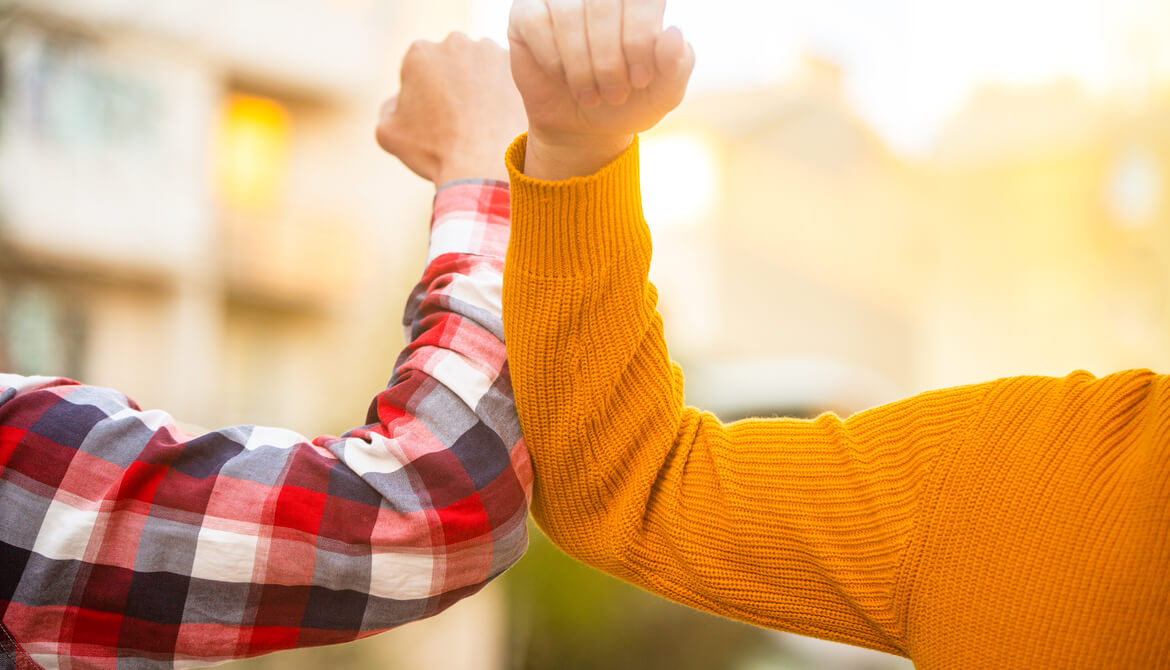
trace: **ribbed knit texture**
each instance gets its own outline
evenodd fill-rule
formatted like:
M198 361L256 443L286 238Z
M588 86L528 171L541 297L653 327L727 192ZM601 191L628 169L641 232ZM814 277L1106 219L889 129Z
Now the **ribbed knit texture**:
M669 360L653 287L647 280L651 244L640 206L636 145L594 176L552 183L523 176L524 137L509 149L513 224L504 285L505 330L516 399L536 474L533 514L543 530L565 551L590 565L676 601L734 619L910 656L919 668L1170 668L1170 378L1147 371L1123 372L1099 379L1081 371L1064 378L1022 377L935 391L841 419L829 413L813 420L758 419L723 425L712 415L683 405L682 373Z

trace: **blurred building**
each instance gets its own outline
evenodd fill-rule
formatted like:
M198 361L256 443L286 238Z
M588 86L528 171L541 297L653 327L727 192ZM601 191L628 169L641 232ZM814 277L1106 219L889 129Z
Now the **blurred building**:
M1130 367L1170 368L1170 101L1151 95L1102 99L1087 94L1070 83L1025 89L989 86L978 92L942 133L929 169L929 196L932 200L929 282L922 293L921 328L918 375L923 385L955 384L1021 372L1060 375L1080 367L1099 374Z
M1095 98L1068 82L1022 90L990 85L980 90L943 130L930 157L913 161L893 155L849 104L834 65L811 57L797 75L783 87L692 100L643 142L646 210L656 243L655 273L672 350L688 372L688 399L732 418L754 414L806 414L828 409L849 412L922 390L1025 373L1062 375L1081 367L1100 374L1132 366L1170 368L1170 108L1166 97L1146 96L1139 101ZM688 162L656 160L659 144L669 147L687 137L704 147ZM713 193L704 194L687 180L704 180L716 174ZM660 189L653 170L667 175Z
M892 154L845 98L839 69L830 62L808 56L801 71L782 87L691 100L655 134L702 137L718 180L710 203L699 216L673 227L656 223L659 197L648 173L656 164L654 139L646 141L647 216L656 233L655 281L659 282L670 343L688 373L688 400L732 418L778 413L805 414L830 409L848 412L896 398L913 385L914 282L921 268L920 173ZM705 294L690 291L679 282L691 283L697 269L707 287ZM675 180L686 180L693 167L681 167Z
M282 424L312 433L345 428L360 419L360 410L387 376L401 335L397 323L405 289L419 272L431 189L379 152L371 139L378 102L396 88L398 59L415 32L463 10L462 3L298 2L251 1L217 5L214 12L197 2L39 0L5 4L3 38L3 123L0 129L0 295L5 304L0 332L0 365L21 371L66 374L124 389L147 406L164 406L186 420L207 424L242 421Z

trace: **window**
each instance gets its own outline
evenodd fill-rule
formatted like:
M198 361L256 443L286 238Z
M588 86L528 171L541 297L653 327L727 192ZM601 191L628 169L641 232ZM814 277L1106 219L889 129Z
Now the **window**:
M19 282L0 283L0 371L29 375L33 374L75 377L82 376L85 331L84 317L77 301L53 287L38 282Z
M287 176L292 130L291 117L285 107L273 100L256 96L237 94L229 97L224 104L216 148L216 177L220 198L228 209L252 214L272 212L280 200Z

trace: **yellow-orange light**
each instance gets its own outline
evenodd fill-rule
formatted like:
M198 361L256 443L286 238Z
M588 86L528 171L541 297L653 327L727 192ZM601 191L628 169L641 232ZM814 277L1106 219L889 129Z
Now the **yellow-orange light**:
M677 133L658 136L646 136L640 142L640 156L643 205L647 221L652 227L662 229L696 224L701 222L710 215L715 205L719 187L719 171L714 151L708 141L698 135L689 133Z
M291 119L286 109L274 100L244 95L233 95L227 99L224 105L217 145L216 173L220 197L229 208L252 212L269 210L277 203L284 184L292 132Z
M1148 149L1139 145L1133 145L1125 148L1117 158L1112 170L1107 187L1107 201L1117 225L1124 228L1141 228L1151 225L1161 206L1162 197L1161 188L1163 181L1162 172L1155 155Z

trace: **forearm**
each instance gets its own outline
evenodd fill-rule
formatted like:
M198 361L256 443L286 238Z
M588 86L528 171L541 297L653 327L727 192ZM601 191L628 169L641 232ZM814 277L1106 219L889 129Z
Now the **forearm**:
M511 397L503 345L499 297L504 248L508 235L506 189L466 185L439 193L427 272L408 303L407 321L413 340L403 353L391 384L374 399L369 424L339 437L322 436L313 441L286 430L241 425L197 436L183 434L163 412L143 412L121 394L70 382L9 377L0 405L0 539L9 557L23 557L28 570L4 567L3 618L30 654L84 656L94 665L112 664L117 657L215 661L292 647L341 642L435 613L478 588L519 558L526 544L524 517L531 475ZM93 567L77 573L78 562Z
M366 425L339 438L319 437L315 443L326 448L382 496L380 517L393 512L368 540L377 552L410 553L412 548L432 552L419 571L427 580L428 616L457 600L451 595L480 587L519 559L526 546L525 520L532 475L513 401L504 344L500 298L504 255L509 234L507 186L491 180L465 180L442 187L436 197L426 271L409 298L404 318L408 343L400 356L389 385L371 404Z

